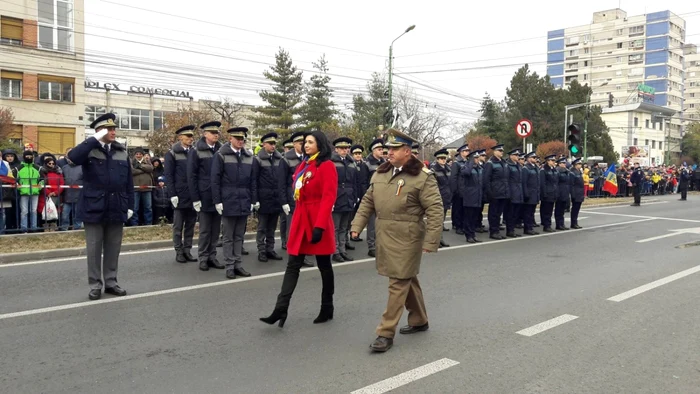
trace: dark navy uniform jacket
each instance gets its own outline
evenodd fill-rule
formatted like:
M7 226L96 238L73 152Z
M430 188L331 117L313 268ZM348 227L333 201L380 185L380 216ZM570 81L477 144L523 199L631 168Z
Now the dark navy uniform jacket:
M211 171L212 198L214 204L223 203L223 216L247 216L251 214L251 205L258 201L258 190L259 162L253 157L252 153L244 148L239 151L239 155L236 155L229 143L225 143L212 160Z
M164 173L166 178L167 192L167 198L178 197L178 202L177 209L188 209L193 207L188 184L187 170L188 154L179 141L172 146L171 150L166 153L165 158ZM189 150L195 150L191 146Z
M280 182L282 168L279 166L282 160L282 156L278 151L274 151L270 154L265 151L265 149L261 149L254 159L258 165L258 175L256 176L258 193L258 200L260 204L258 212L262 214L272 214L281 212L281 197L284 193L283 185Z
M83 174L83 189L78 207L77 217L86 223L125 223L127 219L127 211L134 206L134 190L131 165L125 146L112 141L109 153L96 138L90 137L71 150L68 155L69 159L74 163L82 166Z
M292 210L295 205L295 202L293 196L294 185L293 184L293 176L298 166L301 162L301 160L294 149L292 149L282 155L283 157L280 163L280 169L279 173L280 177L280 183L283 190L280 196L280 201L281 205L288 204ZM303 154L301 156L303 159Z
M558 187L559 183L558 174L556 168L552 168L545 164L540 171L540 195L541 201L546 202L556 202L558 197Z
M582 174L583 173L573 168L570 172L571 184L570 182L571 194L571 200L574 202L583 202L585 198L585 187Z
M634 184L635 185L641 185L644 180L644 175L641 169L641 168L634 170L630 178L630 182Z
M337 198L333 212L350 212L354 211L355 204L357 203L357 199L361 197L360 192L360 186L358 181L359 175L354 160L348 154L343 161L337 153L333 153L331 160L335 165L338 176Z
M370 179L370 171L368 165L364 161L360 160L361 161L355 161L355 165L358 172L357 177L358 177L357 181L359 186L359 192L358 196L361 200L369 187ZM356 204L356 209L359 208L359 204Z
M478 208L482 208L483 194L483 169L480 164L475 164L473 160L469 160L464 162L463 166L461 167L459 187L462 199L463 207Z
M450 171L450 188L454 196L460 195L460 188L459 184L460 180L460 171L462 166L466 163L465 159L458 155L454 160L451 166Z
M540 198L540 177L538 173L539 171L535 165L528 163L522 168L521 176L522 174L523 200L524 204L531 205L537 205Z
M510 199L510 194L507 169L507 165L504 160L500 160L492 156L484 165L483 180L484 192L488 200L503 199Z
M448 209L451 207L452 197L452 192L450 186L450 179L451 171L448 166L442 166L436 162L430 164L430 168L434 173L437 180L438 185L442 200L444 209Z
M201 201L201 212L207 212L211 213L216 212L214 204L212 200L211 179L211 168L212 160L215 154L221 147L221 143L217 142L212 150L207 144L204 136L194 145L194 149L190 149L187 166L187 174L189 190L192 202Z
M510 193L510 202L513 204L522 204L524 201L523 195L522 174L523 169L519 163L513 162L508 160L506 161L508 168L508 182Z
M369 176L370 180L376 171L378 167L386 161L384 158L377 159L371 154L365 158L365 161L368 167L369 171Z
M571 186L570 188L571 180L569 170L565 168L561 168L557 167L556 169L558 177L558 194L557 201L563 202L569 201L571 192Z

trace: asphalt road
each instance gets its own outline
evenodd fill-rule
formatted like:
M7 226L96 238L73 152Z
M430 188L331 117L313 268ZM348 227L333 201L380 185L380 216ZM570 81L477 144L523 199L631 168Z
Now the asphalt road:
M196 264L177 264L170 250L122 255L119 282L131 295L88 302L85 258L0 266L0 392L14 393L146 392L151 393L319 393L384 392L397 387L396 392L470 393L659 392L700 393L700 360L697 337L700 272L697 247L676 247L697 240L700 227L700 201L680 202L672 195L656 203L638 207L620 206L583 210L580 230L469 245L451 231L444 234L451 247L424 256L421 275L431 327L426 333L396 337L394 348L385 354L371 354L368 348L387 299L386 279L377 275L364 243L356 243L355 262L336 264L335 320L325 324L312 325L320 304L320 278L315 268L303 271L283 330L257 321L272 311L285 262L258 263L252 243L244 264L254 277L225 281L223 270L198 271Z

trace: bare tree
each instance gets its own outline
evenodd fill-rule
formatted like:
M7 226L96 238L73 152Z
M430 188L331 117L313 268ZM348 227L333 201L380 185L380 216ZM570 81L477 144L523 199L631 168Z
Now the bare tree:
M210 110L214 113L219 116L222 123L227 125L230 127L240 126L244 122L245 118L244 112L247 104L235 102L230 98L224 97L218 101L214 100L200 100L200 104L206 109Z
M13 112L11 108L0 108L0 140L5 140L10 134L14 120L14 116Z
M444 142L447 134L451 133L451 128L455 126L455 121L449 117L446 113L425 102L418 99L414 91L408 85L403 88L398 90L396 96L396 100L399 117L398 126L410 120L410 124L402 129L410 136L416 139L421 145L423 151L429 155L425 155L426 158L431 157L433 152L438 149Z

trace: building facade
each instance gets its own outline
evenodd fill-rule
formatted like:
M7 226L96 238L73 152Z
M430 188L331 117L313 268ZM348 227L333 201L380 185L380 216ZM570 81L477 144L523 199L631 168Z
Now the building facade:
M9 137L16 142L32 144L36 151L58 153L75 144L84 133L83 121L84 83L84 0L28 0L19 2L3 2L0 11L0 107L10 108L14 115L14 123Z
M565 88L574 80L592 87L591 103L607 107L611 96L613 107L645 102L661 107L667 107L675 112L668 129L670 144L675 155L679 154L683 122L685 78L685 21L669 11L664 11L630 17L621 8L593 13L592 23L548 32L547 73L556 87Z
M686 67L686 75L684 111L685 119L691 122L694 121L700 121L700 54L698 54L696 45L686 45L685 55Z

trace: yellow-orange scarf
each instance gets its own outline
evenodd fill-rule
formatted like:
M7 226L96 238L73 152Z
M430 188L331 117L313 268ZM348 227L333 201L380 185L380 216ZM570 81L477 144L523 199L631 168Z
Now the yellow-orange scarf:
M311 162L315 160L320 152L317 153L308 158L305 165L302 170L298 173L296 178L294 181L295 188L294 189L294 200L297 201L299 200L300 192L301 189L304 185L304 174L308 168Z

